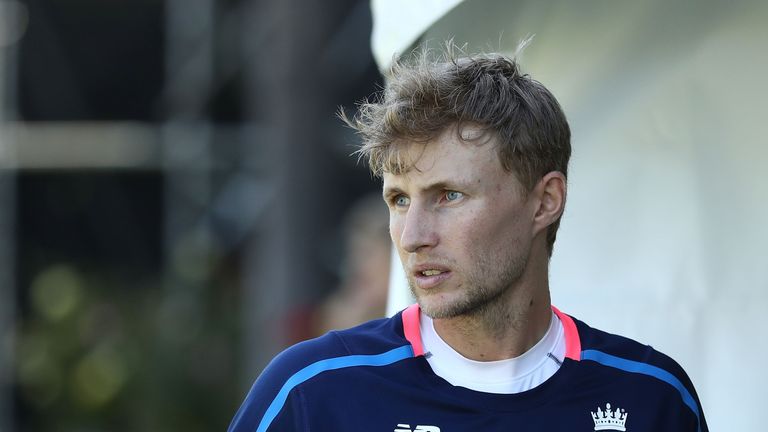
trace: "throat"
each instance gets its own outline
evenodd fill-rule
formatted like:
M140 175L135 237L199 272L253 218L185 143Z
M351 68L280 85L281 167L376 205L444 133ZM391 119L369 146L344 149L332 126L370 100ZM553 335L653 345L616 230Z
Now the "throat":
M434 330L452 348L466 358L478 361L496 361L518 357L527 351L543 338L550 325L552 313L549 302L538 303L532 299L520 305L511 307L503 302L491 302L468 313L457 317L434 320Z

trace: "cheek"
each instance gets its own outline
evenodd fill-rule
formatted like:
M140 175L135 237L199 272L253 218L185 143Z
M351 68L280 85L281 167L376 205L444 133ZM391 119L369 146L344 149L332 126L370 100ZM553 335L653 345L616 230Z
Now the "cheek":
M466 229L457 236L457 240L472 254L481 253L491 245L499 234L498 232L494 232L482 221L476 220Z
M483 251L493 239L494 234L483 217L479 217L480 212L463 215L465 217L457 217L452 220L438 225L442 233L442 240L451 250L451 254L464 255L470 259Z
M511 211L506 211L502 212L498 211L490 211L484 214L479 212L471 217L464 231L464 241L471 245L483 245L482 248L486 251L498 251L498 249L503 249L516 242L520 236L520 216L519 212Z
M389 227L389 231L390 237L392 241L395 245L399 245L399 239L401 238L402 228L402 219L396 215L390 213Z

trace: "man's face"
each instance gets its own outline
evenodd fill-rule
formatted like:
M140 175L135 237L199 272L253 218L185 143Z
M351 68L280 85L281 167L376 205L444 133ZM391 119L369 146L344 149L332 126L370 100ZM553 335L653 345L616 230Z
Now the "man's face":
M403 151L416 162L413 168L402 174L383 174L384 196L390 210L390 231L413 293L425 313L434 318L451 318L472 312L490 304L519 281L526 267L534 234L533 220L535 211L522 186L514 175L502 169L494 140L461 141L454 128L450 128L424 146L417 144L404 144ZM477 130L466 126L461 134L478 134Z

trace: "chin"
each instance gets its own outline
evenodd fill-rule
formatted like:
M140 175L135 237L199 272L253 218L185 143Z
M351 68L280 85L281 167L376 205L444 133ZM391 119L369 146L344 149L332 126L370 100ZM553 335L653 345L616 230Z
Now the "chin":
M435 295L425 295L417 296L417 300L422 311L428 316L433 319L442 319L451 318L465 314L466 299L458 298L453 298L444 294L437 294Z

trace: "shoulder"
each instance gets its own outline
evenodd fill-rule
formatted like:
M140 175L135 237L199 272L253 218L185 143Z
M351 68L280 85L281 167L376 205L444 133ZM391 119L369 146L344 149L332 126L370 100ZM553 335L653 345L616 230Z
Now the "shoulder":
M581 359L594 361L607 366L613 367L635 373L646 373L654 375L663 375L670 374L680 381L690 382L683 368L672 358L648 345L623 336L593 328L581 321L574 319L578 330L581 346Z
M402 335L402 325L398 315L392 318L375 320L346 330L332 331L318 338L305 341L290 347L276 356L262 373L258 380L269 381L270 386L279 385L298 375L305 376L321 371L355 365L368 359L379 357L386 357L387 353L405 351L411 347Z
M581 345L580 362L592 364L601 368L609 368L631 379L654 383L661 393L667 394L683 410L689 410L694 415L702 430L706 430L706 426L701 405L693 384L682 366L671 357L655 349L649 345L640 343L632 339L593 328L581 321L574 319L578 332Z
M375 320L347 330L330 332L318 338L299 343L287 349L275 357L256 380L230 426L230 431L263 430L259 426L270 425L279 422L294 422L301 414L301 403L292 399L299 389L317 376L328 371L359 366L384 365L414 356L412 348L403 336L401 319L399 314L391 318Z

